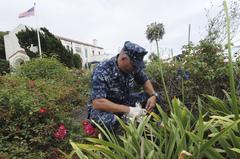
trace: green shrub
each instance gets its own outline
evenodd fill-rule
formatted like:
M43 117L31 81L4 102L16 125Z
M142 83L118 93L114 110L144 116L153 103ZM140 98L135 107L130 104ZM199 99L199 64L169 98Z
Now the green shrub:
M0 75L5 75L5 74L10 72L10 68L9 63L7 60L0 59Z
M71 134L72 124L71 112L74 107L71 101L76 99L78 92L74 89L62 82L50 81L45 81L41 79L33 80L29 80L21 77L11 76L8 76L0 78L0 85L1 88L0 93L0 128L0 143L1 141L0 152L6 153L11 157L23 158L29 155L42 156L39 158L44 158L43 156L50 155L50 149L53 147L61 147L67 150L68 144L68 140ZM54 135L62 122L68 131L64 139L58 139L54 137Z
M182 100L186 104L196 104L197 99L199 95L203 94L207 94L215 96L223 99L224 97L223 89L229 91L228 81L227 74L227 68L223 61L222 50L220 45L214 43L210 43L206 40L202 40L199 45L189 47L185 46L182 55L174 58L169 62L164 62L163 67L164 79L165 79L169 95L171 99L175 96ZM152 80L155 87L158 91L162 92L163 88L159 71L158 72L160 66L158 65L157 61L153 61L147 66L146 71L151 80ZM165 93L161 93L163 97ZM238 70L236 67L236 73ZM188 78L186 75L188 72Z
M44 59L40 60L35 60L20 67L17 71L17 75L8 75L0 77L0 149L0 156L7 156L10 158L43 158L48 157L52 158L57 156L58 154L55 148L60 148L66 152L68 151L69 147L68 141L71 137L75 142L81 140L81 130L80 122L77 122L73 115L73 111L78 110L83 111L86 103L89 92L89 73L75 70L71 72L54 59ZM67 130L67 135L62 139L56 139L55 135L62 123Z
M79 54L73 54L73 64L75 68L79 68L78 69L82 67L82 60Z
M57 60L53 58L45 58L39 59L41 58L35 58L22 65L16 70L16 74L22 76L22 77L26 77L33 80L38 79L51 79L63 81L64 80L66 81L71 80L72 76L71 74L66 67Z

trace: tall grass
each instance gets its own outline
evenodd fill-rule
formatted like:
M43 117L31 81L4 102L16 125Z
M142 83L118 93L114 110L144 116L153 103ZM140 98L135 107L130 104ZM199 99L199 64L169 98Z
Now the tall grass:
M238 118L239 120L239 115L237 103L236 94L234 78L233 67L232 56L231 51L231 47L230 30L230 20L228 10L227 4L226 0L224 0L223 5L224 3L224 10L226 15L227 29L226 27L227 34L228 44L227 42L228 54L228 61L229 59L228 66L228 72L230 83L231 94L232 102L232 111L234 112L236 121Z

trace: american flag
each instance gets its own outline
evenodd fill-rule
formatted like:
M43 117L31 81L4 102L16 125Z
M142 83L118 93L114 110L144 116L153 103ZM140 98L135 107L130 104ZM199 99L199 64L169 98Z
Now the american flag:
M29 17L30 16L34 16L34 7L31 8L25 12L20 13L18 17L19 18Z

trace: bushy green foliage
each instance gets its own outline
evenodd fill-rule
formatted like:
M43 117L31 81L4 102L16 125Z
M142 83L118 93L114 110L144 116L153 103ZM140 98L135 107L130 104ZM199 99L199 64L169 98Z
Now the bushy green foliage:
M81 140L81 129L80 122L78 122L73 117L73 111L84 108L86 103L88 93L88 89L84 90L88 85L89 82L84 72L78 74L70 71L68 69L55 59L47 59L35 59L23 65L17 70L17 74L2 76L0 76L0 148L0 156L6 156L10 158L52 158L56 158L59 154L56 148L60 148L66 152L69 150L69 143L68 141L70 138L76 141ZM63 123L67 131L63 138L56 137L56 134ZM85 77L86 80L82 82L80 80L84 79Z
M5 52L4 39L4 35L8 34L5 32L0 32L0 59L4 59L5 61L6 57Z
M5 75L5 74L10 72L10 68L9 63L7 60L1 59L0 60L0 75Z
M73 54L73 63L74 67L80 69L78 68L82 68L82 60L79 54Z
M214 43L210 43L206 40L202 40L198 45L194 46L193 45L189 46L187 45L184 47L183 54L172 59L172 61L163 63L163 68L164 76L169 94L171 99L175 96L179 98L186 103L192 104L196 103L197 97L202 94L209 94L223 99L224 95L222 89L229 91L228 80L226 71L227 71L226 65L223 61L222 49L220 45ZM160 66L157 61L153 61L148 65L146 69L147 73L154 84L156 89L161 92L163 88L159 71L157 71ZM186 79L186 72L190 75ZM183 95L183 90L184 92L184 98ZM165 95L162 93L163 97Z
M54 58L45 58L39 59L41 58L37 58L36 59L32 59L32 60L27 62L20 67L15 71L17 75L24 77L26 77L33 80L38 79L50 79L62 81L64 80L67 81L74 77L72 76L67 68L57 60Z

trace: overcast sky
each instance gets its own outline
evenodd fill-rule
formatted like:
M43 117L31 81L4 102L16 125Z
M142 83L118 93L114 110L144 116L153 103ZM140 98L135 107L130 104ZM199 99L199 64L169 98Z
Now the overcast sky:
M38 25L46 27L51 33L61 36L88 43L92 43L92 39L98 39L98 45L104 48L107 53L116 54L126 40L129 40L143 46L149 51L154 51L154 45L149 43L145 37L146 26L152 22L163 23L165 27L165 34L163 38L159 43L161 48L167 50L172 48L174 53L175 54L179 54L182 46L187 43L188 37L188 25L191 24L191 40L195 43L199 41L204 35L204 27L207 23L206 13L205 9L210 8L211 4L219 5L224 1L220 0L34 0L2 0L0 7L0 31L8 31L13 30L18 24L23 24L35 27ZM27 10L33 6L34 2L36 2L36 15L38 16L18 19L18 14Z

